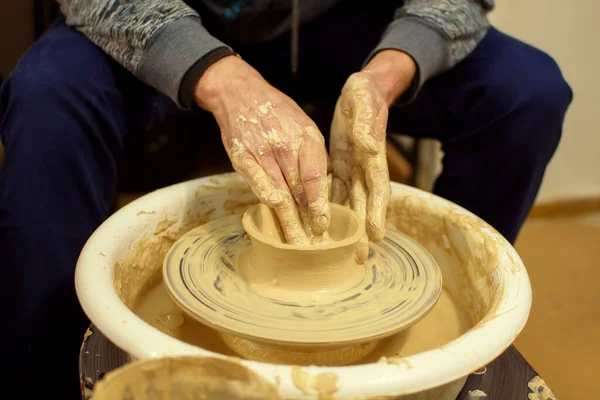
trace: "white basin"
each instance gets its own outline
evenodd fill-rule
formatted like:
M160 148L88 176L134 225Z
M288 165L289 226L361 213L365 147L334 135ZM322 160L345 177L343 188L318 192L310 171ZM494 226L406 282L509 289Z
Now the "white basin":
M442 271L445 287L466 311L474 325L469 331L445 345L391 362L382 362L342 367L302 367L301 371L313 376L322 372L337 375L337 389L333 394L335 399L401 399L454 400L469 374L488 364L509 347L526 323L531 305L531 287L525 267L513 247L495 230L476 216L454 204L431 194L400 184L392 183L392 198L388 212L388 222L418 241L433 255ZM257 200L240 176L234 173L214 176L181 183L151 193L129 204L114 214L96 230L83 249L76 269L76 289L82 307L97 328L116 345L138 359L178 355L223 356L183 342L157 330L138 317L130 308L145 291L160 280L163 258L173 242L190 229L206 221L227 215L240 214ZM279 365L241 360L243 364L277 386L282 397L292 399L317 399L320 395L315 388L293 382L299 370L290 365Z

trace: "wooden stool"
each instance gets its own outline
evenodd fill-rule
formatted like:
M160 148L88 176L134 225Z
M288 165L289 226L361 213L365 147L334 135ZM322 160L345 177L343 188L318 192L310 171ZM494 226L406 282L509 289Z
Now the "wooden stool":
M391 180L413 186L426 191L432 191L435 181L441 170L441 154L440 145L438 141L431 139L415 139L395 133L388 133L387 140L387 161Z

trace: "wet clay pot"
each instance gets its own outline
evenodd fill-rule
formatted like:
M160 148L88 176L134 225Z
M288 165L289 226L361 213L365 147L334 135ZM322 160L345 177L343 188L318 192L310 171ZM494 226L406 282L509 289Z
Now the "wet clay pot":
M365 230L364 225L356 213L344 206L331 203L331 218L333 227L329 229L330 242L311 246L291 245L284 242L284 236L274 211L260 203L243 215L242 223L252 243L252 247L243 268L244 277L255 289L260 291L262 286L267 286L276 278L278 282L278 292L264 294L286 302L294 294L305 297L313 293L325 294L345 291L357 285L364 277L366 273L365 266L357 263L355 255L358 244Z
M531 287L524 265L511 245L495 230L473 214L448 201L417 189L392 183L392 197L388 211L388 222L423 245L435 259L442 272L444 286L464 309L472 321L472 328L456 339L440 347L402 358L400 362L383 362L341 367L299 367L241 360L242 364L277 387L280 397L288 399L311 399L332 395L336 399L393 399L454 400L469 374L491 362L509 346L525 325L531 307ZM163 259L174 242L186 232L202 223L227 215L241 214L258 201L241 177L234 173L198 179L161 189L136 200L117 212L96 230L81 253L76 272L76 288L81 305L94 324L115 344L137 359L144 359L179 355L222 356L176 339L150 326L131 311L141 295L160 281ZM325 394L314 382L335 382Z

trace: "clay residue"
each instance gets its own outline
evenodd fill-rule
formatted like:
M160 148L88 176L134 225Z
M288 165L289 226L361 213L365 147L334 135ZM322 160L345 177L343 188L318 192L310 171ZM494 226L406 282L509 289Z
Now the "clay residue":
M316 392L320 400L325 400L334 399L333 394L339 391L339 379L337 375L333 373L321 373L313 375L305 371L301 368L297 366L293 366L291 373L291 378L295 386L302 392L307 395Z
M386 357L384 356L380 358L379 362L397 366L406 369L411 369L412 367L411 363L406 359L405 359L400 356L396 356Z
M557 399L551 390L546 384L544 380L538 376L533 377L528 383L528 388L532 391L528 395L528 400L557 400Z
M171 246L185 233L192 229L220 216L216 211L219 201L223 196L222 192L228 192L232 188L215 187L215 191L208 192L197 190L195 203L184 205L179 215L164 215L156 224L152 230L137 241L130 245L123 260L115 264L114 273L114 282L117 293L121 299L129 308L133 308L141 295L156 285L161 279L161 272L164 258ZM235 187L239 189L240 195L247 192L239 182ZM230 177L224 178L226 182L234 182L242 178ZM160 213L160 209L154 212Z
M223 174L216 177L209 178L209 184L199 184L195 193L195 199L200 200L206 197L208 193L226 193L230 196L253 195L252 191L248 184L242 179L240 175L234 172L234 173Z
M140 293L144 292L157 283L160 279L160 272L164 258L170 248L173 244L185 231L178 225L176 220L172 220L165 218L158 223L152 234L145 237L140 240L128 251L127 256L124 261L115 264L114 277L115 288L120 298L129 308L133 308L139 297Z
M226 334L221 334L221 338L228 347L244 358L250 360L274 364L308 366L314 365L323 366L342 366L354 363L363 359L367 355L373 351L377 344L376 341L351 345L325 348L319 347L300 347L280 346L272 344L262 343Z
M482 400L487 399L487 394L481 390L477 389L468 392L468 400Z
M95 333L88 328L85 333L83 339L84 343L86 341L88 337L92 336Z
M433 195L415 190L407 189L393 196L388 208L388 219L397 229L415 239L433 255L442 271L445 286L467 311L473 323L483 323L482 319L496 308L501 300L498 296L504 283L501 276L497 271L501 265L508 266L513 274L521 270L521 264L515 261L519 257L500 234L483 221L474 215L456 208L453 204L434 200Z
M268 400L281 400L276 388L257 374L240 364L221 359L185 356L180 357L153 359L138 361L109 373L94 387L94 400L111 400L125 398L135 399L160 398L164 400L173 400L185 398Z
M245 201L242 201L230 199L226 200L223 204L223 208L227 214L231 215L242 214L250 208L255 205L259 203L258 199L256 198Z
M487 371L487 367L482 367L484 368L481 368L473 372L472 374L477 375L484 375Z
M155 214L155 211L148 212L146 211L139 211L136 215L136 216L145 215L150 215Z

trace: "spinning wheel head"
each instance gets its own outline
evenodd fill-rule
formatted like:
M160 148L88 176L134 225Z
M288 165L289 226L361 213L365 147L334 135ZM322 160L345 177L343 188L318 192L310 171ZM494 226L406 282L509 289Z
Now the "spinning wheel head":
M343 206L332 205L332 227L342 233L331 231L332 243L311 246L294 246L283 243L276 225L264 224L264 205L258 205L247 211L244 217L232 216L213 221L190 231L172 246L164 261L163 276L167 290L179 306L193 318L223 333L263 343L288 346L330 347L369 342L386 337L405 329L417 322L427 314L439 299L442 283L440 271L431 255L415 241L390 226L384 239L371 245L368 259L362 265L355 263L353 250L365 229L354 213L347 213ZM335 227L336 213L350 215L342 227Z

